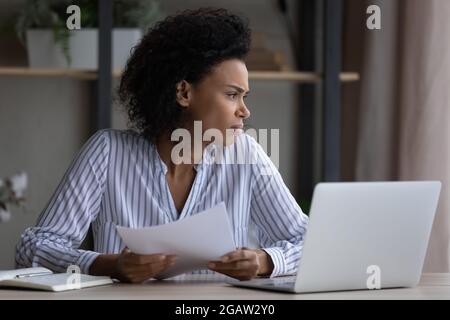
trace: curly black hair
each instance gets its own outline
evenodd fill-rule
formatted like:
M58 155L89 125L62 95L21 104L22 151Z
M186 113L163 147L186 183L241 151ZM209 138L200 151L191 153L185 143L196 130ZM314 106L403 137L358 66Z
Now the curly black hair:
M226 60L236 58L243 61L250 48L251 34L247 19L231 13L225 9L202 8L195 10L187 10L172 16L167 17L150 28L132 53L124 70L118 90L119 99L128 115L129 124L150 141L155 141L162 134L183 126L184 112L176 100L176 84L182 80L195 84L211 71L214 66Z

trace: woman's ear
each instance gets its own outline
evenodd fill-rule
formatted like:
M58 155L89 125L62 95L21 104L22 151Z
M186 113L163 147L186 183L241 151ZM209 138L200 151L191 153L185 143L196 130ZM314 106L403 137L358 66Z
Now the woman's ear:
M188 108L190 104L191 100L192 92L192 86L185 80L183 80L177 83L176 92L176 100L180 106L184 108Z

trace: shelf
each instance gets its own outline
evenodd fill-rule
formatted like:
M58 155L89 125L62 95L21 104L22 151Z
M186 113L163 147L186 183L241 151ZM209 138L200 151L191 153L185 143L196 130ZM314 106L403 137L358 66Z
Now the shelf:
M67 77L82 80L93 80L97 79L97 72L93 70L82 70L62 69L42 68L42 69L22 67L0 67L0 76L25 76L48 77ZM284 71L249 71L249 80L268 80L297 82L308 83L317 83L321 81L322 76L320 73L310 72ZM355 72L342 72L340 76L341 82L350 82L359 80L359 74ZM115 70L113 73L113 77L118 78L121 74L121 70Z
M98 77L95 71L82 70L60 69L44 68L40 69L34 68L33 69L25 67L0 67L0 76L25 76L48 77L68 77L83 80L94 80Z
M271 80L290 81L294 82L315 83L320 82L322 78L322 74L313 72L282 71L249 71L249 79L254 80ZM340 80L344 82L359 81L359 74L355 72L342 72L340 75Z

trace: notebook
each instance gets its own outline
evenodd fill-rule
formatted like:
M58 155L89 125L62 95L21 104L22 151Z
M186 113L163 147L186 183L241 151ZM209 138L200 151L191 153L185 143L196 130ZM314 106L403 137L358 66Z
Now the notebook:
M96 286L112 284L113 282L110 277L100 276L95 276L83 274L65 273L54 273L49 269L41 267L37 267L31 268L0 271L0 287L9 287L33 289L57 292L84 288Z

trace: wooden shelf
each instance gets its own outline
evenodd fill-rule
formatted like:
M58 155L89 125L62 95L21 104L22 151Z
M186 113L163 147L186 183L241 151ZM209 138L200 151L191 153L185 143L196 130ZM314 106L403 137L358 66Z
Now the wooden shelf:
M57 69L45 68L41 69L22 67L0 67L0 76L25 76L48 77L67 77L82 80L93 80L97 79L97 72L94 70L83 70L61 69ZM321 81L322 77L321 73L309 72L287 71L249 71L249 80L284 81L308 83L317 83ZM342 72L340 75L341 82L359 81L359 74L355 72ZM121 74L121 70L115 70L113 73L113 77L118 78Z
M309 72L289 71L249 71L249 79L254 80L271 80L290 81L294 82L315 83L322 81L322 73ZM344 82L359 81L359 74L355 72L342 72L340 75L340 80Z
M94 80L98 77L96 71L82 70L60 69L44 68L40 69L36 68L18 67L0 67L0 76L25 76L48 77L68 77L83 80Z

